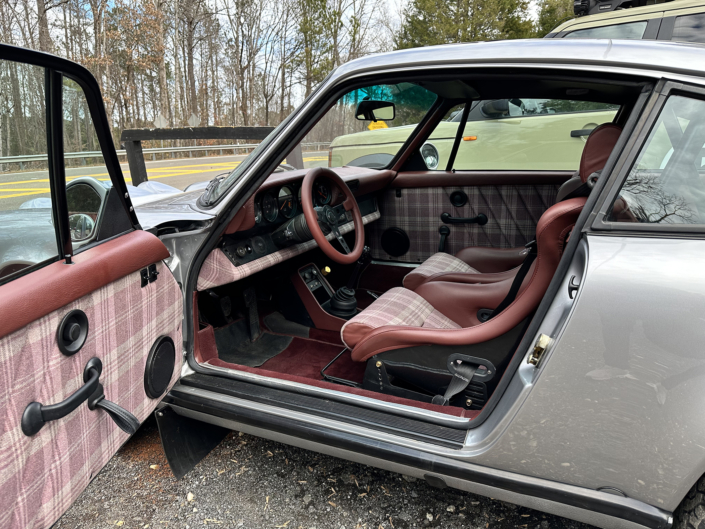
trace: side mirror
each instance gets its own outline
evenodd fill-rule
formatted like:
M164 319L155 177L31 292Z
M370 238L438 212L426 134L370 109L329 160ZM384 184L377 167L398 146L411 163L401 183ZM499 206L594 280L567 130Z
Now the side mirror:
M376 121L389 121L395 119L395 107L394 103L386 101L364 100L359 102L355 114L357 120Z
M483 103L481 109L482 113L485 117L494 118L509 117L509 101L506 99L500 99L498 100L493 100L487 101Z
M82 213L69 215L69 228L72 242L82 242L91 239L94 233L96 225L95 220L89 215Z
M69 217L69 227L71 238L75 248L95 239L98 235L104 211L104 205L111 190L92 177L81 177L67 183L66 194Z

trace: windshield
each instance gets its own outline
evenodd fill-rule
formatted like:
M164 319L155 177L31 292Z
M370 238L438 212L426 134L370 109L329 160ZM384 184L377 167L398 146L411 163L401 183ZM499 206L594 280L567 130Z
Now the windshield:
M274 138L289 120L288 117L274 129L246 158L239 162L232 172L225 176L215 177L218 179L209 193L206 201L204 201L206 205L215 203L220 197L224 195L227 191L240 177L253 160L257 158L259 154L270 141L273 136Z
M337 100L309 131L303 139L280 160L278 171L305 169L319 166L340 167L344 165L377 168L385 167L438 98L435 94L414 83L402 83L365 86L352 90ZM201 199L204 205L214 203L235 184L270 140L278 134L290 118L286 119L245 159L240 162L230 174L219 180L214 180Z

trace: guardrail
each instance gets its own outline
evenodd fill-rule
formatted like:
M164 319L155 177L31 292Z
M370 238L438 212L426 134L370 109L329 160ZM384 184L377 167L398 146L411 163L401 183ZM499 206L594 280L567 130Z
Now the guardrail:
M188 152L190 158L193 152L204 152L207 157L209 152L218 151L222 156L224 151L233 151L233 155L238 154L237 151L242 150L250 150L255 148L260 144L232 144L224 145L153 148L141 149L144 155L151 155L152 161L156 160L155 155L160 153L165 154L171 153L173 158L173 153ZM19 156L0 157L0 166L3 164L19 164L21 169L24 169L24 164L26 163L47 161L47 154ZM68 153L64 153L64 157L68 159L84 159L84 164L86 159L97 158L102 157L102 151L85 151L87 152ZM300 144L307 149L319 150L326 149L330 146L330 142L316 142ZM127 149L116 150L118 156L127 156Z

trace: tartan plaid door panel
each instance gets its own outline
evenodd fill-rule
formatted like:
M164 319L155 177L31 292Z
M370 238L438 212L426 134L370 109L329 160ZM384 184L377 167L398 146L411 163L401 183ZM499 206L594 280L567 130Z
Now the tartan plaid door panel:
M168 268L159 261L157 280L142 287L139 271L133 272L102 287L0 339L0 492L0 528L48 528L58 519L102 468L128 437L103 410L90 411L85 403L62 419L46 423L38 433L29 437L22 432L20 422L25 406L34 401L45 405L61 402L74 393L83 385L83 370L89 359L97 355L102 361L103 369L100 379L106 398L134 414L143 422L161 400L147 398L144 387L144 373L148 352L157 338L164 335L170 336L177 348L177 362L171 375L170 388L178 378L181 366L180 358L182 303L180 288ZM60 321L72 309L81 309L89 319L88 337L82 348L72 356L65 356L58 349L56 336Z
M483 212L488 218L488 223L482 227L476 224L448 225L450 233L446 241L445 251L452 255L464 248L474 246L509 248L522 246L534 239L537 222L544 211L554 204L559 186L552 184L534 185L490 185L442 187L407 188L399 190L388 189L379 197L380 220L368 227L368 241L374 259L401 261L415 263L423 262L438 251L440 236L438 230L443 224L439 218L445 211L454 217L473 217ZM384 231L392 227L402 228L410 238L410 249L405 255L393 257L383 251L380 240ZM454 207L450 201L450 194L459 190L467 194L468 202L462 207ZM401 196L397 196L397 191L401 191Z

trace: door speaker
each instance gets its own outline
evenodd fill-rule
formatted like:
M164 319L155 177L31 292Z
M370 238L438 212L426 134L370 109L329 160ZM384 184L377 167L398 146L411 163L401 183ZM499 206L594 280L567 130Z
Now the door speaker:
M153 345L149 353L147 360L144 377L144 386L147 397L154 399L162 396L166 390L171 379L175 365L175 348L173 340L168 336L160 336Z
M402 256L408 252L410 247L410 240L406 232L400 228L396 227L391 227L384 231L381 237L381 246L384 251L391 256L396 257Z

